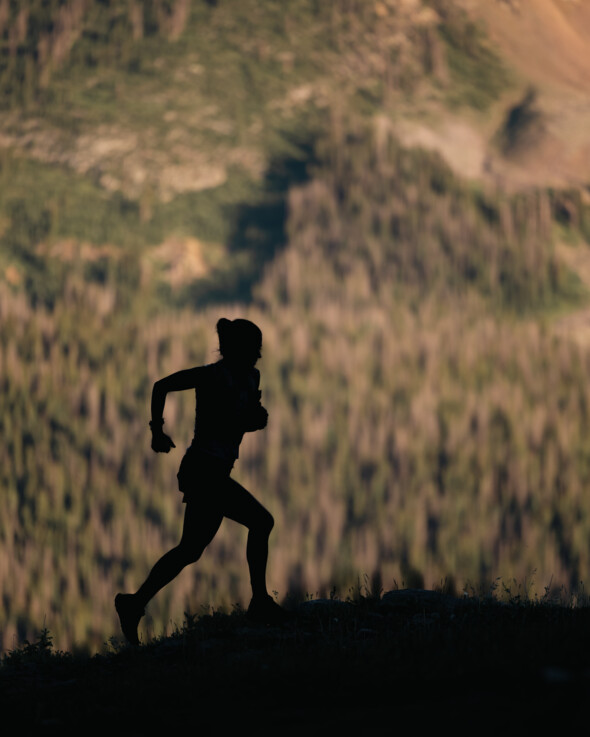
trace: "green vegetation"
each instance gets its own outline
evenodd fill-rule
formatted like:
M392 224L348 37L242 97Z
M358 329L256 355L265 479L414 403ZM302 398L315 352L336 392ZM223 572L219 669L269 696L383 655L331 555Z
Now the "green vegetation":
M178 541L182 512L175 476L182 452L192 436L194 395L169 396L164 417L178 450L165 458L151 453L147 423L152 382L173 370L217 360L214 326L220 315L250 317L263 329L262 391L271 418L266 432L247 436L235 474L275 515L269 578L282 597L304 589L320 593L354 584L358 570L428 588L446 577L483 586L498 576L524 578L537 568L540 583L575 588L590 576L590 505L585 490L590 476L588 350L554 331L553 317L587 305L586 287L562 263L555 248L556 234L567 234L584 251L590 238L590 209L581 192L536 191L511 196L461 182L436 154L404 149L373 114L391 116L426 84L436 98L484 109L509 82L480 34L445 3L428 3L438 14L415 17L385 2L292 2L256 1L108 3L7 3L0 0L1 80L4 99L0 164L0 381L4 401L0 422L0 587L5 617L1 646L13 650L45 622L60 649L99 648L117 629L112 597L119 590L134 591L160 554ZM244 531L227 523L203 557L150 605L144 638L174 627L181 613L207 600L215 607L248 602ZM48 57L39 51L48 33Z
M465 12L446 0L428 0L428 4L436 10L440 19L439 30L447 48L448 67L453 81L448 94L448 99L452 106L466 105L482 111L486 110L512 83L511 75L491 46L482 28L466 16Z
M318 145L312 178L288 191L287 245L274 259L248 305L223 307L223 314L249 316L264 332L263 393L272 418L266 431L246 438L236 475L270 507L277 520L270 577L282 591L350 584L360 566L390 581L417 569L428 586L450 574L461 580L483 581L503 572L523 577L542 562L544 574L572 587L588 575L587 537L590 512L584 491L590 466L587 448L588 356L575 345L556 338L536 320L554 300L568 300L568 282L551 249L552 203L547 193L512 199L470 192L437 157L401 149L393 138L377 141L369 131L358 127L341 138L334 132ZM180 450L166 458L150 452L147 419L152 381L179 368L215 360L214 325L221 308L143 315L144 292L110 278L92 283L70 269L63 296L48 310L3 287L0 366L6 407L2 419L2 539L10 566L0 571L0 584L17 637L26 637L44 616L60 644L104 641L114 626L112 593L135 588L159 554L176 542L182 515L175 477L183 445L191 439L194 397L169 397L165 421ZM227 525L198 566L184 573L150 608L156 633L198 596L215 603L246 602L248 595L243 556L244 532Z
M71 266L35 254L41 240L53 243L71 239L100 246L122 246L127 268L137 274L141 255L171 236L192 236L221 251L230 244L229 260L216 259L208 279L174 291L160 283L155 301L176 305L247 299L264 264L285 241L283 227L286 189L305 177L309 154L317 137L324 134L332 110L354 108L369 116L384 109L394 111L401 97L409 101L426 80L449 87L444 42L493 72L498 66L478 34L476 40L466 16L439 2L434 17L411 26L420 9L402 11L387 3L345 2L326 4L303 0L291 3L288 14L277 0L231 0L221 3L149 0L105 3L70 0L12 2L1 0L0 13L0 90L6 110L1 121L7 147L2 149L2 193L0 201L0 229L6 242L0 261L17 282L20 274L33 298L52 305ZM113 268L105 256L83 266L89 279L103 281ZM476 81L475 88L491 102L503 90L500 82L493 88ZM244 232L248 217L263 221L264 233ZM277 180L275 168L285 169Z
M14 3L0 2L0 36L5 54L0 56L0 89L6 110L1 122L6 138L2 163L3 183L0 224L8 224L7 247L2 249L4 267L12 265L26 282L29 293L50 305L63 286L64 265L51 258L49 279L42 280L43 260L31 255L41 239L59 243L65 239L125 248L125 258L131 261L172 234L230 246L230 259L216 267L208 280L179 291L160 285L156 300L178 305L247 298L265 262L284 241L285 190L305 176L305 163L317 136L326 129L332 103L362 107L368 115L377 111L402 86L409 96L425 75L435 75L426 47L440 48L435 31L409 36L400 50L395 44L412 19L390 8L385 17L376 14L372 2L326 4L302 0L292 3L288 14L277 0L208 3L203 1L87 2L80 0ZM103 259L89 267L89 278L103 280L110 267ZM262 219L264 233L246 232L248 217Z
M0 178L6 185L0 191L0 212L4 213L2 220L2 250L0 254L0 269L12 267L16 282L22 281L31 300L52 307L64 290L66 279L76 273L90 283L112 284L127 304L137 289L146 255L168 237L185 238L195 234L212 246L244 238L246 202L248 197L260 208L284 210L284 192L271 192L265 185L248 183L238 172L217 189L183 194L166 203L154 201L149 219L142 218L141 204L119 192L108 192L86 178L56 167L5 154L0 164ZM238 258L230 258L212 267L208 277L182 291L165 295L168 303L200 305L217 290L228 299L237 292L230 285L223 290L223 284L235 273L245 282L253 277ZM245 246L256 264L270 256L251 234ZM156 306L161 306L163 294L156 289L153 295Z

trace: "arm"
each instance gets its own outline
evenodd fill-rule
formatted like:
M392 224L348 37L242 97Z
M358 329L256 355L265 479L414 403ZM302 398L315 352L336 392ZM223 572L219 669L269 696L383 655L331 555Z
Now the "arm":
M152 449L156 452L169 452L170 448L176 447L171 438L163 432L162 427L164 423L163 413L167 392L196 388L199 376L199 367L179 371L155 382L152 393L151 404L152 421L149 423L152 430Z

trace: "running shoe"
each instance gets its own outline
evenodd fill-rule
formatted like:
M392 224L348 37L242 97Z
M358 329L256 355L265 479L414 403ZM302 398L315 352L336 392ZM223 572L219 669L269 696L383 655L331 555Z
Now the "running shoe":
M144 613L144 609L139 607L136 602L134 594L125 594L119 593L115 598L115 607L119 617L122 631L128 641L134 645L139 645L139 640L137 630L139 622Z
M273 600L269 594L263 597L253 597L247 611L248 618L257 623L270 624L278 624L286 621L290 618L290 614Z

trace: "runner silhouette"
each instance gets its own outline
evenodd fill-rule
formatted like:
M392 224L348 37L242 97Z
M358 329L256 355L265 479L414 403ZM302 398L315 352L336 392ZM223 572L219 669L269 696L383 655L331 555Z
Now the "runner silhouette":
M286 617L285 611L268 595L266 587L266 569L268 554L268 539L274 524L273 516L243 487L230 477L244 433L264 429L269 415L260 402L260 372L254 367L261 355L262 333L254 323L243 319L229 320L222 317L216 325L221 358L218 362L177 372L156 382L153 387L151 407L152 450L167 453L175 446L171 438L163 432L163 412L167 392L196 389L197 406L194 437L182 460L178 474L179 488L186 506L182 536L179 544L160 558L145 581L135 594L118 594L115 598L115 605L124 635L131 644L139 644L137 628L147 603L187 565L198 560L217 532L224 516L248 527L247 556L252 592L247 615L257 622L278 622Z

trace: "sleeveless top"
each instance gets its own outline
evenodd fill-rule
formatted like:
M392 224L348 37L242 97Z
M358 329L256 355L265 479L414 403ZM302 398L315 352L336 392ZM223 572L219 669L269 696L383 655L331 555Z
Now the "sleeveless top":
M259 387L260 375L258 370L253 368L239 376L233 375L225 363L221 361L201 367L198 385L196 389L196 411L194 437L192 443L194 448L224 460L234 462L239 456L239 447L245 432L245 420L250 410L259 403L260 396Z

